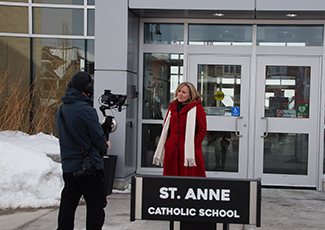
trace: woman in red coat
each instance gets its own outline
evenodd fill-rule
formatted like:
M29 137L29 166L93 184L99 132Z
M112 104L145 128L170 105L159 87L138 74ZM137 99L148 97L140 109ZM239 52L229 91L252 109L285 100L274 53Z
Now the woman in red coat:
M169 109L167 114L162 132L155 154L153 162L155 164L164 166L163 175L170 176L183 176L206 177L202 149L202 142L207 132L206 115L199 99L200 95L192 84L188 82L182 82L177 88L175 92L177 98L170 103Z

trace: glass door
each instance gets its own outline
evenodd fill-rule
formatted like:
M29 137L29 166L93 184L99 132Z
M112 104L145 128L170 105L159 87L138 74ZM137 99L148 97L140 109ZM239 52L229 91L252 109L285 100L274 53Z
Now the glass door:
M320 111L318 107L320 99L320 81L318 77L320 73L319 66L320 60L317 58L300 58L292 57L288 58L268 57L261 57L257 58L256 119L255 152L255 178L262 178L263 185L279 185L315 187L317 183L317 171L318 165L316 161L318 152L317 145L317 136L318 131L317 122Z
M247 164L248 116L249 75L250 63L250 57L231 57L204 55L189 55L189 81L195 85L201 95L201 100L207 116L207 126L208 132L202 145L206 171L208 176L234 178L247 178Z

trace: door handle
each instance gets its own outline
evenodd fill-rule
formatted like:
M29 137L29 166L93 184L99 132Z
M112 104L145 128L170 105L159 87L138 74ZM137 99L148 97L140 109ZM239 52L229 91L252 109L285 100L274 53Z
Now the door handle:
M261 119L265 119L266 121L266 128L265 135L261 135L263 136L260 136L264 138L268 136L268 119L265 117L261 117Z
M242 137L242 134L241 136L238 130L238 119L242 119L244 117L237 117L235 121L235 135L238 137Z

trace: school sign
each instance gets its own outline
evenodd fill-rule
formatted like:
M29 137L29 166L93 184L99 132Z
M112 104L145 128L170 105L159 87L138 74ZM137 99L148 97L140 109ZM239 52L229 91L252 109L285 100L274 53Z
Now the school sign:
M155 220L164 220L173 221L227 223L250 224L260 227L261 191L261 182L258 180L229 180L205 178L154 176L139 176L133 178L132 183L131 208L131 222L138 219Z

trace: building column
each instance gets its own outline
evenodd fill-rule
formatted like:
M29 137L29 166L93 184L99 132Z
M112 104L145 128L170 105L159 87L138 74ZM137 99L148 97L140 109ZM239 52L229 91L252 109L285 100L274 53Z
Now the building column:
M112 94L130 95L134 85L137 90L138 74L138 64L137 60L138 54L138 18L128 10L128 0L96 0L95 5L96 10L95 15L95 73L94 106L97 110L100 121L104 118L99 108L100 105L98 100L105 90L111 90ZM112 145L108 155L118 155L115 173L115 180L114 187L118 189L123 189L128 180L136 171L137 141L137 122L138 98L132 99L128 97L127 102L128 108L119 112L116 110L107 110L105 114L114 116L118 125L116 131L110 134L110 138Z

